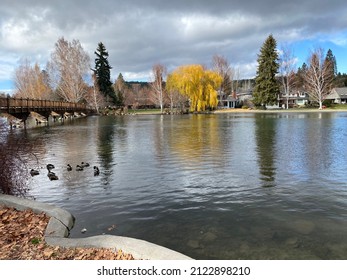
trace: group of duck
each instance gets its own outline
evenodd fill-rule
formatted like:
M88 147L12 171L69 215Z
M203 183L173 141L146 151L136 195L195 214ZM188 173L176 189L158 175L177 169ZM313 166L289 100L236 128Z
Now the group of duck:
M47 176L51 181L53 180L57 180L59 179L57 175L52 171L55 167L53 164L47 164L46 169L47 167L48 172ZM84 169L85 168L90 166L90 164L86 162L82 162L81 164L77 165L75 170L78 171L83 171ZM94 176L98 176L100 173L99 168L96 166L93 167L94 171ZM37 170L31 169L30 173L32 177L33 176L39 175L39 171ZM73 169L71 165L69 164L67 164L67 171L72 171Z

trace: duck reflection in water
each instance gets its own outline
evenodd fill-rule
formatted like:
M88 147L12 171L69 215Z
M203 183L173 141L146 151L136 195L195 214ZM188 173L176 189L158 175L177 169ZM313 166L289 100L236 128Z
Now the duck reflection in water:
M53 172L49 171L47 176L48 176L51 181L54 180L58 180L58 176Z
M96 166L92 167L94 168L94 176L98 176L100 173L99 168Z
M83 171L84 170L83 166L79 165L76 166L76 171Z

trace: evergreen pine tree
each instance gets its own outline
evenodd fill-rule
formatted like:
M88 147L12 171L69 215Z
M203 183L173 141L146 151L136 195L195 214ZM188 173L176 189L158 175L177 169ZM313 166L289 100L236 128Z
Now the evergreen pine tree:
M117 99L110 78L110 70L113 68L109 65L108 58L108 53L103 43L101 42L100 42L96 51L94 52L96 56L95 61L95 69L93 70L95 74L97 79L97 83L100 91L107 99L110 98L115 105L117 103Z
M277 96L279 92L279 85L276 79L276 75L279 69L278 54L276 49L277 45L276 41L272 35L269 35L262 47L258 56L258 65L257 72L255 80L255 87L253 93L253 101L256 106L262 106L266 109L266 105L274 105L277 101Z
M305 76L308 70L307 64L304 62L301 67L298 68L296 75L295 87L300 91L305 91Z
M333 54L332 50L330 49L329 49L326 55L325 61L327 62L325 63L329 63L330 67L330 76L331 74L333 78L334 76L334 80L336 79L337 75L337 65L336 58Z

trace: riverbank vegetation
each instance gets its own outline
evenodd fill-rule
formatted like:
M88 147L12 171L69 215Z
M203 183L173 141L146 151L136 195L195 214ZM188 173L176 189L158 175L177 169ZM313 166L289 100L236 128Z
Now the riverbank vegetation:
M109 54L104 44L99 42L95 52L95 67L91 68L91 58L77 38L70 41L61 36L55 44L45 70L41 68L37 62L32 63L25 58L15 71L14 82L16 88L15 97L37 99L61 100L86 103L97 112L102 108L109 107L118 108L125 107L132 110L158 108L162 114L168 113L186 112L187 108L190 112L209 110L229 106L231 101L235 108L244 106L265 108L269 105L276 105L287 109L296 105L323 108L323 103L333 87L347 87L347 74L337 72L337 61L331 49L326 52L319 47L310 51L307 60L302 66L297 68L295 61L295 55L289 47L285 46L278 48L276 39L270 34L260 49L258 57L257 76L251 79L242 80L240 70L229 63L223 55L214 55L211 61L211 67L196 64L179 66L170 72L164 64L160 63L154 64L150 72L150 81L125 81L121 72L113 83L111 79L112 66L108 62ZM306 100L301 100L303 104L295 104L296 96L307 95Z

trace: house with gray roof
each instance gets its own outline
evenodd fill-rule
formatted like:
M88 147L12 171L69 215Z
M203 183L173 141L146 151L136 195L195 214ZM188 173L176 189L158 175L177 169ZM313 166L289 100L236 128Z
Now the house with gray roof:
M303 91L292 91L288 94L284 94L282 91L279 95L278 99L279 103L279 107L284 108L291 108L305 106L309 103L309 95L307 92Z
M330 93L325 99L328 100L332 100L333 103L340 104L346 104L347 102L347 87L342 87L340 88L333 88Z

